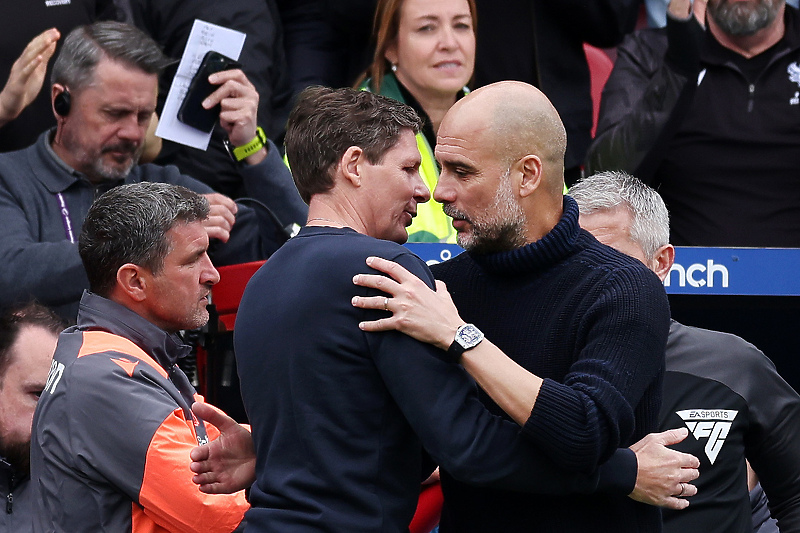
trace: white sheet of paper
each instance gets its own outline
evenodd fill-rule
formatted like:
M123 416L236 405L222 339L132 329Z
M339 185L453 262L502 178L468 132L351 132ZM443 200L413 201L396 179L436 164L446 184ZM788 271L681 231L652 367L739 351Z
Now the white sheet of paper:
M187 125L178 120L177 114L192 78L206 53L211 50L221 53L233 59L238 60L246 37L245 33L195 19L188 41L167 97L155 135L162 138L203 150L207 148L212 135Z

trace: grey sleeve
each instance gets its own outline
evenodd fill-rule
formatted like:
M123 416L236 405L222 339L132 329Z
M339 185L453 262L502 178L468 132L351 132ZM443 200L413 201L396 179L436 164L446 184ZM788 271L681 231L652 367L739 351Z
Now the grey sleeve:
M0 239L0 292L3 304L24 301L33 297L45 305L55 307L79 301L83 289L88 287L88 281L78 251L77 244L69 241L62 232L61 240L45 241L37 238L36 231L43 231L44 221L38 219L44 213L25 211L22 203L4 184L0 183L0 223L3 229L3 235ZM53 205L49 209L48 216L59 212L56 197L52 196ZM76 239L80 231L80 226L72 216L73 232Z
M745 383L736 391L746 398L750 413L750 427L745 439L746 455L758 477L769 500L769 508L772 516L777 519L781 532L800 532L800 397L794 389L781 378L771 361L749 343L747 347L753 351L749 368L739 368L738 372L745 377Z
M750 492L750 501L752 512L752 521L754 533L780 533L775 519L771 517L768 506L768 500L759 482Z

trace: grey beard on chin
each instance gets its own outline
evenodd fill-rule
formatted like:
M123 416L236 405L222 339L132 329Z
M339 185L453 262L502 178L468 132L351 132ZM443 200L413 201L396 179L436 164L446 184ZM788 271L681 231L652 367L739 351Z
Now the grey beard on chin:
M103 181L116 181L126 178L130 173L133 168L137 165L144 147L140 147L133 155L129 163L123 167L112 167L104 165L102 159L98 158L93 162L92 169L95 176Z
M732 36L749 36L768 26L775 20L780 6L785 0L758 0L755 5L749 2L739 2L731 3L726 0L720 0L716 2L709 2L707 9L708 15L713 19L723 32Z
M492 204L487 211L490 215L472 219L449 204L443 204L443 211L449 216L467 221L472 227L471 233L457 233L457 243L468 251L481 254L509 251L526 245L524 230L527 222L525 213L515 198L511 187L509 170L500 177L501 181Z

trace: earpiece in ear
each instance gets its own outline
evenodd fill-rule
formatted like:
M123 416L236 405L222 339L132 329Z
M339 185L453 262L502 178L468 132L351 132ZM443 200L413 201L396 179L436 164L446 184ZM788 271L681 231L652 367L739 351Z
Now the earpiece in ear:
M53 106L56 113L60 116L64 117L68 115L70 111L71 107L71 95L66 87L62 92L56 95L54 99Z

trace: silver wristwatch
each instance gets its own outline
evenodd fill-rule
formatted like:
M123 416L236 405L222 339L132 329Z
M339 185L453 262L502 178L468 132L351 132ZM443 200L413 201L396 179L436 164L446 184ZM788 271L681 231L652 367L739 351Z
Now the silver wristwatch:
M484 339L484 335L475 325L467 323L458 327L455 334L455 338L453 342L447 350L448 356L453 362L458 362L464 352L475 347Z

